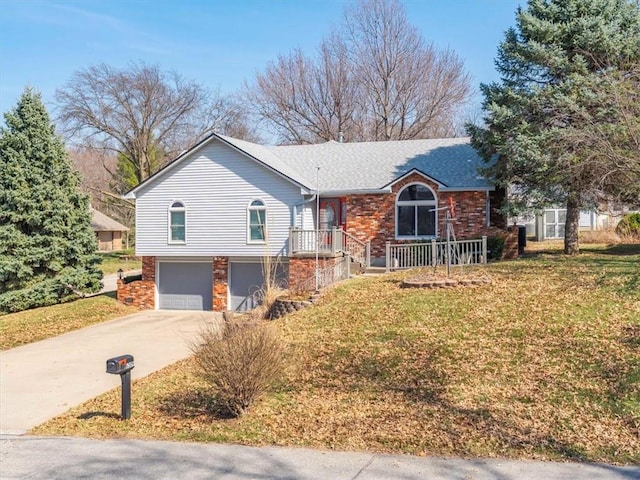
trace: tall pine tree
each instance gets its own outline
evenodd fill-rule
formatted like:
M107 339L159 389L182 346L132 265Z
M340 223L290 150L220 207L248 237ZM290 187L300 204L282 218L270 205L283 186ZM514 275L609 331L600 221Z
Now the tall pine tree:
M81 191L79 177L72 169L63 142L55 133L54 127L38 93L27 87L12 112L5 113L6 127L0 127L0 312L10 312L67 301L82 294L99 290L102 274L99 268L100 258L95 254L96 238L91 228L88 198Z
M603 152L594 152L596 140L586 141L585 134L620 130L622 118L612 108L607 92L599 87L602 77L615 78L617 73L640 63L640 7L637 0L529 0L526 9L519 8L516 14L516 27L508 30L498 50L496 64L502 82L481 86L484 97L485 126L468 126L474 146L487 161L496 160L489 169L501 186L510 189L512 214L524 206L539 208L554 204L566 204L565 254L579 253L578 226L580 209L592 207L599 199L623 193L626 199L633 196L634 183L626 165ZM632 183L620 185L628 180Z

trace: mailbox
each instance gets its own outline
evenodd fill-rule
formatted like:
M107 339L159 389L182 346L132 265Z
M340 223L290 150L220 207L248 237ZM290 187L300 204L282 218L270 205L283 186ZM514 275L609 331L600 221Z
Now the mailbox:
M131 371L134 367L134 358L131 354L126 354L111 358L106 361L106 372L110 374L116 374L120 375L122 388L121 403L121 416L123 420L129 419L131 415Z
M106 364L106 372L112 374L118 374L122 375L128 372L134 368L134 356L127 354L107 359Z

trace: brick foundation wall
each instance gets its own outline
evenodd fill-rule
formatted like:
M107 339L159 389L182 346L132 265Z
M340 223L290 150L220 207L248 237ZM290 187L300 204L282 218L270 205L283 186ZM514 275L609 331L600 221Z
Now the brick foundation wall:
M122 280L117 280L117 300L124 304L137 307L141 309L155 309L155 285L156 257L142 256L142 280L126 283Z
M213 311L226 311L228 308L227 300L228 296L228 257L213 257Z
M155 282L143 280L130 282L125 284L123 280L119 279L117 281L117 300L122 303L142 309L155 309Z
M395 239L395 218L396 198L399 191L408 184L416 182L426 184L436 193L439 208L448 206L450 197L454 200L455 212L454 231L457 239L478 238L486 232L486 193L482 191L444 192L439 192L436 184L426 179L418 173L414 173L394 185L390 194L351 195L346 198L347 231L362 241L371 240L371 256L381 258L385 256L385 242L404 243ZM438 235L444 238L445 234L444 212L440 211L438 215Z

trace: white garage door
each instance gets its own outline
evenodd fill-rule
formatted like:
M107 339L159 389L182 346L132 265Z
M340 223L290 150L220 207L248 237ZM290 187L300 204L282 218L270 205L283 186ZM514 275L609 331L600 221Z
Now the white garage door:
M211 263L184 263L160 262L158 272L159 308L174 310L212 310L212 304L213 276Z

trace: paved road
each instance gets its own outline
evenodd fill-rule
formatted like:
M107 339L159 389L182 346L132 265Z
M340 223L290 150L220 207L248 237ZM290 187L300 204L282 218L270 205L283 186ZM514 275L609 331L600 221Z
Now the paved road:
M136 365L132 372L132 379L140 378L190 355L189 343L205 325L217 321L219 315L212 312L195 312L145 311L128 316L6 351L0 352L0 433L20 434L72 407L120 385L120 376L105 374L107 359L122 354L133 354Z
M134 479L172 480L176 479L273 480L387 480L517 480L640 480L640 472L637 468L587 464L500 460L461 459L449 458L400 456L267 447L259 448L234 445L200 444L130 440L96 440L69 438L5 437L0 441L1 473L3 479L93 479Z

